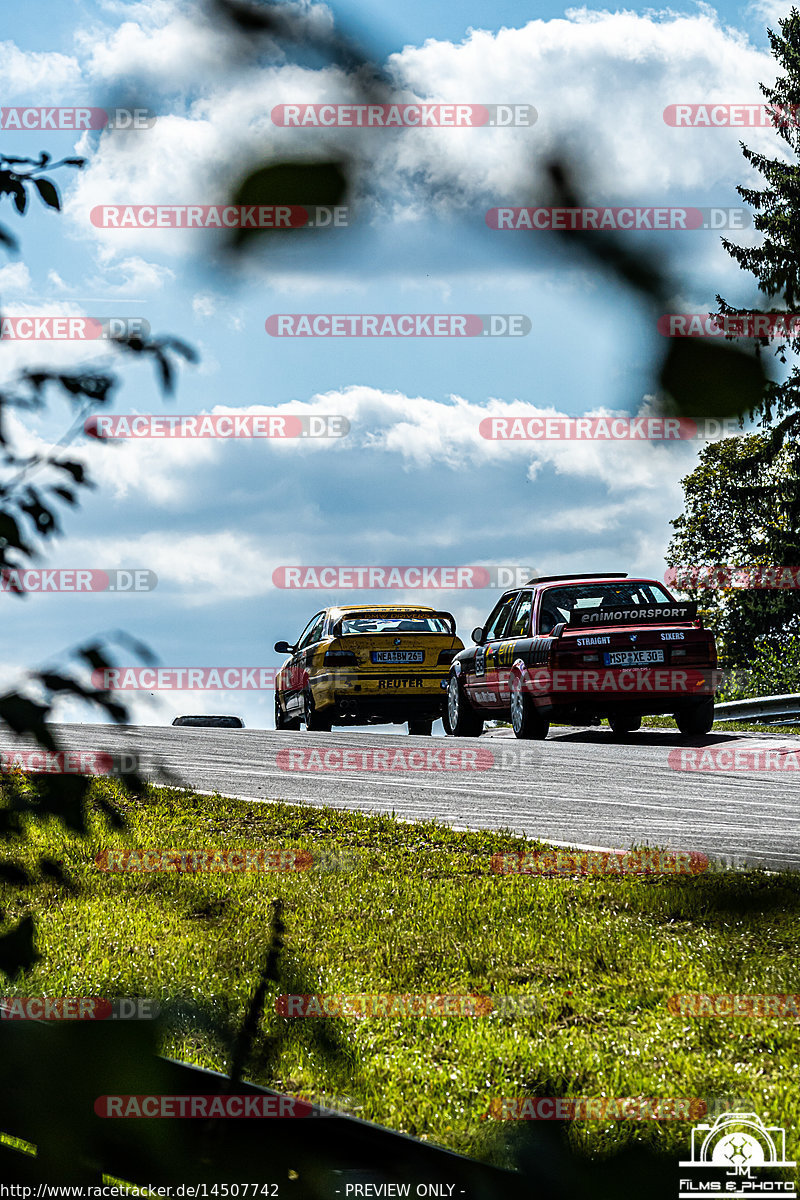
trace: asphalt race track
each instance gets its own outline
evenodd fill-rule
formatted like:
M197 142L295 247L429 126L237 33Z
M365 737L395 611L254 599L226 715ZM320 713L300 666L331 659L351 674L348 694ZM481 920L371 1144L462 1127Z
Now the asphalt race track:
M554 727L545 743L520 741L500 730L477 739L430 738L342 729L326 734L256 730L221 730L148 726L54 725L55 738L63 749L138 754L141 772L154 782L166 781L165 768L185 787L258 801L282 800L371 812L391 813L408 820L437 819L455 828L508 830L571 846L625 849L642 843L721 856L738 856L769 867L800 866L800 770L775 768L800 762L800 737L779 733L761 735L721 733L691 741L667 729L635 733L617 742L607 728ZM352 769L338 769L344 750L407 752L476 751L466 758L482 769L369 769L369 761ZM760 760L746 754L725 756L735 769L678 770L668 756L677 749L762 751ZM298 769L300 754L276 756L287 751L321 751L316 760L328 762L328 769ZM22 745L9 731L0 731L0 751ZM763 769L766 750L772 750L772 769Z

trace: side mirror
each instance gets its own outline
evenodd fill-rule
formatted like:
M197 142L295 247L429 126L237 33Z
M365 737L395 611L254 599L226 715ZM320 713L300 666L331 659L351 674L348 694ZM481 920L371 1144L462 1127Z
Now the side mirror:
M471 636L474 643L478 645L482 645L484 640L484 629L481 627L476 627L472 632Z
M290 654L294 652L294 647L284 640L275 643L274 647L274 651L278 653L283 653Z

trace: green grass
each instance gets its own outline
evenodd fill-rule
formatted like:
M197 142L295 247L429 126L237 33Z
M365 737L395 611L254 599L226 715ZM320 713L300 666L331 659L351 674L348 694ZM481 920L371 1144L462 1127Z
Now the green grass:
M779 726L753 722L735 721L715 721L712 732L729 732L733 733L748 732L795 735L800 735L800 725L783 725ZM677 734L677 725L672 717L652 715L642 717L642 727L654 727L670 729ZM492 722L492 728L511 728L510 722ZM608 723L604 718L599 728L608 729ZM562 723L552 722L552 728L562 727Z
M736 721L721 721L715 721L712 732L730 732L735 733L748 732L795 735L800 734L800 725L785 725L780 726L754 722ZM677 732L677 727L673 719L667 716L646 716L642 722L643 726L651 726L671 728Z
M269 1003L263 1029L284 1039L276 1078L250 1067L248 1077L294 1094L327 1092L350 1097L358 1115L476 1156L504 1163L511 1125L481 1119L493 1098L526 1095L605 1097L744 1097L769 1122L800 1129L799 1021L748 1017L727 1019L673 1016L666 1003L673 992L798 992L800 884L793 873L724 873L695 877L607 880L497 876L490 871L491 853L543 846L507 833L457 833L431 822L417 823L282 803L258 804L153 787L138 801L104 780L96 793L114 799L130 823L126 834L110 833L98 814L88 840L68 835L57 824L31 825L16 860L33 864L34 849L56 856L81 889L68 896L48 882L32 885L3 900L7 921L31 908L38 914L40 963L6 995L134 995L213 1002L218 1013L239 1022L264 960L271 901L280 896L285 905L287 971L295 973L294 992L522 993L536 996L540 1008L532 1015L291 1020L277 1016ZM358 853L357 870L268 874L105 874L92 861L101 849L122 846L148 848L338 848ZM570 1124L565 1135L580 1152L602 1156L635 1139L676 1155L687 1148L688 1124L584 1121ZM228 1067L224 1043L175 1010L166 1025L163 1053L217 1069ZM352 1048L353 1075L338 1072L324 1059L316 1032L323 1025Z

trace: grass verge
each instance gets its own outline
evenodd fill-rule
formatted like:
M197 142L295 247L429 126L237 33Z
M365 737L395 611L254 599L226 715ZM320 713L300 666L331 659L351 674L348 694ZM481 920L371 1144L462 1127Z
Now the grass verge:
M98 814L86 839L68 835L57 824L31 825L16 860L32 866L35 850L57 858L80 889L68 896L46 881L18 890L4 907L7 921L31 909L37 914L40 964L8 994L146 996L174 1005L165 1027L163 1053L222 1071L228 1066L225 1043L177 1003L210 1003L234 1024L240 1022L263 961L270 902L280 896L285 903L287 990L322 993L522 993L535 999L535 1011L525 1015L388 1017L293 1019L278 1016L270 996L262 1034L282 1039L277 1077L263 1078L256 1055L247 1076L290 1093L343 1094L357 1115L496 1163L508 1163L509 1123L482 1119L494 1099L519 1096L646 1097L744 1100L769 1123L800 1129L799 1031L797 1018L675 1016L666 1004L673 992L789 993L798 991L800 881L795 874L754 872L642 879L544 878L495 875L489 866L492 853L545 848L542 844L502 832L457 833L434 823L407 824L392 819L282 803L258 804L153 787L137 800L106 779L93 787L124 811L128 831L110 833ZM95 854L116 847L190 849L293 848L348 851L358 858L354 870L241 874L106 874L94 865ZM567 1124L564 1136L581 1152L600 1157L631 1141L648 1141L670 1155L687 1149L689 1124L590 1120ZM318 1034L323 1025L349 1049L350 1067L333 1064Z

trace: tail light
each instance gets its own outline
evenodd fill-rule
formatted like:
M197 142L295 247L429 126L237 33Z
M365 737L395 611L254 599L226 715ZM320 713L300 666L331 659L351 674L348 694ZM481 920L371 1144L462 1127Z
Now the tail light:
M353 651L345 650L329 650L325 653L324 660L324 664L339 666L351 665L356 666L358 662L356 655Z
M457 650L453 649L449 650L440 650L437 661L437 665L450 665L458 652Z

